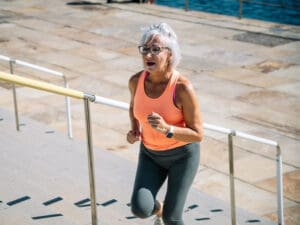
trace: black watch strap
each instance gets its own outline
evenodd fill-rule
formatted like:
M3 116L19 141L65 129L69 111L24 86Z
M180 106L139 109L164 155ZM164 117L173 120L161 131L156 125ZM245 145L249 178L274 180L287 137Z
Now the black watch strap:
M167 139L168 138L172 138L174 134L174 126L171 125L169 130L166 134Z

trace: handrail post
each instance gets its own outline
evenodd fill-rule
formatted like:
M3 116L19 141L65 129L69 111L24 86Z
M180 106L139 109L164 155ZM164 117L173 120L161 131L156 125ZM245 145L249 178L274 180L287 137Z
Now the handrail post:
M276 156L277 168L277 205L278 221L278 225L284 225L283 205L283 187L282 168L282 161L281 150L279 145L277 145L277 152Z
M71 111L70 106L70 97L66 96L65 95L66 108L67 124L68 134L69 138L73 138L72 127ZM63 75L64 84L65 88L69 88L67 81L67 80L64 74Z
M235 196L235 192L234 173L234 161L233 142L233 136L235 136L235 131L232 130L231 133L228 134L228 141L229 159L229 168L230 176L229 174L230 184L230 193L231 211L231 223L232 225L236 225L236 211Z
M84 98L85 117L86 121L86 126L87 142L88 154L89 174L90 188L91 208L92 225L96 225L98 224L97 219L97 215L96 196L95 180L94 165L93 150L92 137L91 120L90 115L89 100L88 98Z
M189 0L185 0L185 11L188 11L189 9Z
M239 19L242 19L243 5L243 0L239 0Z
M14 82L12 85L13 93L14 108L15 114L15 119L16 127L17 131L20 131L20 127L18 111L17 98L16 90ZM13 76L14 72L13 65L15 62L15 60L13 59L9 59L10 72Z

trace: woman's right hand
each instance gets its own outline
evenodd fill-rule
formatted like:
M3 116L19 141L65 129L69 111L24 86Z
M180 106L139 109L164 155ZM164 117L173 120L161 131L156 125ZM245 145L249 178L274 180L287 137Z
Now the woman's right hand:
M134 130L130 130L127 134L127 141L131 144L135 143L135 142L140 140L140 131L138 130L132 131Z

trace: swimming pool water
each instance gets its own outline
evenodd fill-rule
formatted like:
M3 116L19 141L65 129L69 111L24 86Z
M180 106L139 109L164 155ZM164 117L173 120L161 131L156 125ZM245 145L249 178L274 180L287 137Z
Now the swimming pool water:
M242 17L274 22L288 24L296 25L300 25L300 0L243 0L243 10ZM201 11L239 17L239 0L189 0L189 10ZM156 0L155 2L156 4L168 6L178 8L185 8L185 0Z

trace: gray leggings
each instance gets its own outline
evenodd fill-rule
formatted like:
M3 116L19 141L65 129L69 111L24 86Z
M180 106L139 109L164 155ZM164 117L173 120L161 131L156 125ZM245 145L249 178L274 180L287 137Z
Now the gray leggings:
M163 151L155 151L147 149L141 142L139 159L131 202L131 209L133 214L141 218L146 218L152 216L159 206L159 204L156 199L156 196L159 190L168 176L167 190L164 201L163 214L163 218L165 225L184 225L182 218L183 210L187 195L197 171L199 165L200 149L199 143L191 143L171 150Z

